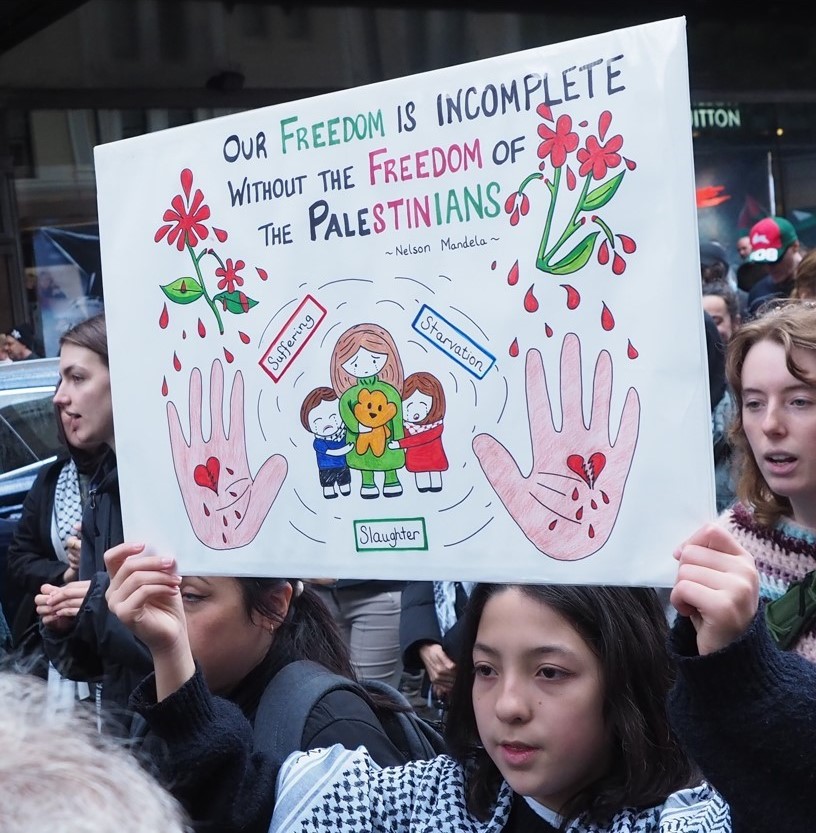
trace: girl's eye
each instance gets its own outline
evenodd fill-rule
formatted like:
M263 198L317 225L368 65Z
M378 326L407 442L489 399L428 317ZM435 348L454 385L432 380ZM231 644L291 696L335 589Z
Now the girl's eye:
M761 406L761 403L757 400L746 400L743 406L745 410L752 411L758 410Z
M795 407L802 408L806 407L812 403L809 399L798 397L793 400L791 404Z
M184 591L181 595L183 602L193 604L201 601L207 597L188 591Z
M475 676L480 677L487 678L493 676L495 672L490 666L482 663L478 663L474 665L474 672Z
M537 675L548 680L557 680L562 679L568 676L568 672L560 668L549 666L544 666L538 670Z

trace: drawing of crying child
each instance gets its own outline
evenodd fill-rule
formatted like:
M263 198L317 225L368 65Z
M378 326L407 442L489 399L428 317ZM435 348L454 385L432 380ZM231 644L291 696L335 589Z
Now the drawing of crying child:
M305 398L301 407L300 417L303 427L314 435L313 445L316 455L320 483L324 498L329 499L337 498L338 493L348 497L351 489L351 474L345 455L353 448L352 444L346 442L346 429L340 417L338 397L330 387L318 387L311 391Z

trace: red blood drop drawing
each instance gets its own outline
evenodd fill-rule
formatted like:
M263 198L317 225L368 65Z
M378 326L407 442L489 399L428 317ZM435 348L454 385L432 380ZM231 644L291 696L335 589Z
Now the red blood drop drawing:
M606 493L603 491L601 491L601 495L602 499L605 504L609 504L610 500Z
M627 349L627 355L629 359L634 359L638 358L639 354L635 347L634 347L629 339Z
M497 262L494 260L493 262L492 260L491 267L490 265L491 270L495 270L497 266Z
M226 467L226 470L229 475L233 475L235 471L228 467Z
M555 519L548 525L548 529L551 531L555 529L557 523L557 519Z
M509 356L516 358L519 354L519 350L518 339L514 337L514 339L510 346L509 351Z
M223 524L225 527L229 525L228 524L227 517L224 515L222 515L222 520Z
M612 266L612 270L615 275L620 275L624 273L626 268L626 262L619 254L615 253Z
M163 380L161 390L162 396L166 397L168 394L168 383L167 385L166 377L163 377Z
M612 119L612 115L610 111L606 110L601 113L599 120L599 125L598 138L603 142Z
M617 234L624 252L628 254L631 254L637 250L636 242L632 238L627 235L621 234Z
M225 348L223 348L224 355L226 360L228 363L232 363L234 360L234 356L230 351Z
M241 331L239 331L239 336L241 340L244 344L249 344L251 340L249 335Z
M169 315L166 303L164 303L161 314L160 313L159 325L161 329L166 329L169 323Z
M226 534L224 533L222 533L222 540L225 545L227 541Z
M608 264L609 258L609 249L607 240L604 239L601 244L598 251L598 262L602 265Z
M197 327L199 336L203 339L206 335L206 329L201 319L199 317Z
M233 491L229 491L230 496L234 497L238 497L237 492Z
M588 534L590 538L594 538L595 536L595 532L593 527L590 523L588 531Z
M204 505L203 503L203 508L205 516L208 517L210 516L210 511L205 503Z
M604 302L601 317L601 322L602 328L606 331L611 331L615 325L615 321L611 312Z
M636 169L637 165L635 162L629 159L624 157L624 159L627 169L631 171Z
M575 516L577 520L581 520L583 516L583 507L580 507L577 511Z
M183 279L179 289L180 293L183 294L187 292L186 281L184 280Z
M513 286L517 284L519 279L519 265L518 260L516 260L507 276L507 281L510 286Z
M524 307L526 311L531 313L536 312L539 308L539 303L533 292L535 285L531 285L526 294L524 300Z
M174 368L177 372L181 370L181 363L177 356L176 352L174 352L173 361L173 366Z
M591 501L591 507L593 510L597 510L598 507L596 502L593 498Z
M549 324L545 324L545 334L547 338L551 338L553 335L553 331Z
M213 227L214 234L219 242L224 243L228 239L228 235L227 231L219 228Z
M565 289L567 293L567 309L573 310L577 308L581 301L581 296L575 288L567 284L561 285L561 287Z
M268 279L268 275L267 271L262 268L256 266L256 270L261 280L265 281Z
M577 501L579 497L579 494L577 488L574 488L571 497L573 501Z
M183 330L182 333L182 339L186 339L187 337L186 330Z
M241 514L239 511L235 510L234 512L236 519L240 520L241 518Z

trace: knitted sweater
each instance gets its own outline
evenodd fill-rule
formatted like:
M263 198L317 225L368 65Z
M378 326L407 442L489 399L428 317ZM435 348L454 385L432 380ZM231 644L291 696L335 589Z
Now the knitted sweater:
M330 829L341 833L417 833L434 830L462 833L498 833L509 830L513 793L505 782L501 787L491 817L482 822L470 814L465 805L465 774L460 764L446 756L382 770L375 765L363 749L351 751L335 747L291 755L283 765L278 777L276 804L269 833L321 833ZM731 833L729 809L720 796L707 785L671 794L663 805L646 809L624 809L603 829L576 821L566 829L572 833ZM540 830L552 829L542 819Z
M669 699L669 711L674 727L706 779L715 785L730 806L733 828L736 833L802 833L815 829L812 800L816 786L816 666L791 651L780 651L771 639L761 610L747 631L726 648L701 657L697 652L695 629L687 618L679 616L672 632L672 649L680 671Z
M784 595L793 582L797 581L816 568L816 536L813 532L786 519L781 520L772 527L761 525L756 521L751 511L741 504L736 504L720 517L720 521L743 547L754 557L760 577L760 596L763 600L772 601ZM816 663L816 626L813 626L800 637L792 649Z

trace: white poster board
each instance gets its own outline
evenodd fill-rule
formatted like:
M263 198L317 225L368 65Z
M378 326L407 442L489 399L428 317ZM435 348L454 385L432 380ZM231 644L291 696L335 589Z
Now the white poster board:
M673 548L713 513L714 498L707 374L700 296L684 19L674 19L141 136L95 149L119 474L126 536L176 556L182 572L208 574L669 584L674 573Z

